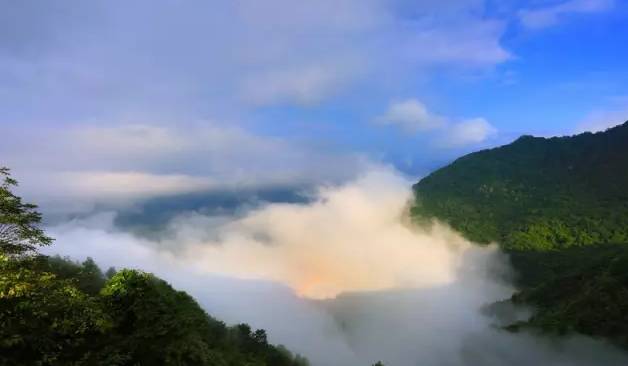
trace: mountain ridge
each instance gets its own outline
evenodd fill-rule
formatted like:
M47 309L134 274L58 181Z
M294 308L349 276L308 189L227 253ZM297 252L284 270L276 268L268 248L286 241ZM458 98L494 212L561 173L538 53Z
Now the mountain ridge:
M468 238L481 244L495 242L507 253L517 274L516 284L519 291L510 299L511 303L528 305L536 310L530 318L507 327L513 331L529 327L556 334L575 332L608 339L628 350L628 218L628 122L601 132L549 138L522 136L510 144L469 154L434 172L413 186L416 201L410 212L416 221L436 218L447 223Z
M413 186L416 199L412 212L414 218L436 216L475 241L482 243L497 242L507 249L524 249L545 250L611 242L628 242L628 228L621 224L628 219L628 163L628 122L602 132L547 138L524 135L510 144L469 154L432 173Z

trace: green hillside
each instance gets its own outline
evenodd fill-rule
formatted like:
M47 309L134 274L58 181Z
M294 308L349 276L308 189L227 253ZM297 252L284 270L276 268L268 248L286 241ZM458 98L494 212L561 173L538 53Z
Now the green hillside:
M485 243L496 241L504 248L546 250L600 243L628 243L628 122L607 131L593 134L587 133L570 137L541 138L525 136L508 145L467 155L423 179L413 187L416 194L416 204L412 211L415 217L438 217L476 242Z
M569 248L558 251L522 251L510 253L512 264L519 270L521 291L514 295L512 299L515 303L534 305L538 310L529 321L515 326L534 326L544 330L561 334L573 331L593 336L602 336L612 339L621 345L628 348L628 245L605 244Z
M91 258L80 264L63 258L42 256L36 250L41 246L53 243L39 227L41 216L34 205L25 203L10 190L17 183L11 179L6 168L0 168L0 366L80 366L84 365L133 366L151 365L194 366L307 366L307 359L293 355L283 347L269 344L265 330L253 330L246 324L228 326L207 314L192 297L151 274L135 270L108 270L104 274Z
M423 179L413 187L416 199L411 213L419 221L435 217L446 222L470 239L480 243L496 242L509 254L513 265L518 274L517 281L520 291L513 296L513 301L533 306L537 311L528 321L513 325L511 329L532 326L551 332L562 333L573 331L595 336L607 337L628 348L628 226L628 122L603 132L582 134L570 137L540 138L525 136L508 145L467 155Z

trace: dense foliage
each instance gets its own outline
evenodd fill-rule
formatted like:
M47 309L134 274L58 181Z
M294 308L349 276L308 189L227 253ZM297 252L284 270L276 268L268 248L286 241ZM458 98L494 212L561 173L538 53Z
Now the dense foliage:
M414 188L417 199L413 212L416 217L437 217L447 222L473 240L480 243L497 242L505 248L523 250L546 250L601 243L628 243L628 141L628 123L600 133L587 133L571 137L539 138L525 136L508 145L467 155L421 180Z
M608 337L628 347L628 123L599 133L547 139L525 136L508 145L467 155L428 176L415 185L416 202L412 210L413 216L419 221L435 217L446 222L469 238L480 243L496 242L510 254L511 262L519 275L518 281L521 291L513 296L513 302L534 306L537 312L527 321L512 325L511 330L525 326L534 326L547 331L562 333L574 331L590 335Z
M574 247L559 251L542 252L538 251L519 251L510 253L512 263L519 272L521 291L511 298L515 303L533 305L538 311L526 322L514 325L513 329L531 325L544 330L561 334L573 331L593 336L601 336L609 338L628 348L628 244L607 244Z
M306 366L308 361L299 356L294 356L283 347L269 344L264 330L253 331L246 323L230 327L208 315L188 294L174 289L164 281L150 274L135 270L109 270L104 274L91 258L81 263L58 257L48 257L37 254L37 247L52 242L38 226L41 216L34 205L24 203L9 190L16 183L11 180L6 169L1 169L5 184L0 185L0 366L19 365L97 365L120 366L126 365L263 366Z
M79 290L72 281L59 279L53 273L41 271L39 264L42 258L14 259L0 254L0 365L81 365L98 346L92 342L110 329L110 320L97 298L93 298Z

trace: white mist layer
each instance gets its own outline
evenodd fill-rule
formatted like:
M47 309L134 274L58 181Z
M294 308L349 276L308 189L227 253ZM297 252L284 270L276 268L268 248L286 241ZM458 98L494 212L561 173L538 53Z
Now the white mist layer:
M339 187L321 188L310 204L271 204L216 227L214 218L197 215L181 217L173 222L170 229L175 235L169 246L187 243L181 254L185 260L201 270L243 278L264 279L283 283L293 288L298 294L312 298L331 298L343 292L382 290L403 287L413 288L444 285L455 281L457 270L465 253L471 250L479 250L454 232L439 224L423 229L413 228L404 218L411 198L410 183L390 170L380 168L372 170L352 183ZM489 257L495 249L487 249L482 252Z
M50 252L81 259L90 256L103 266L140 268L154 273L196 297L209 313L230 323L243 322L268 330L270 339L308 357L314 366L364 366L381 359L387 366L436 365L468 366L477 365L623 365L628 361L621 352L602 343L582 337L554 340L527 334L512 334L493 328L494 319L480 313L483 306L509 297L514 289L502 281L509 266L495 247L480 247L470 243L447 227L437 223L425 228L412 227L404 217L411 194L408 182L394 172L383 168L374 168L355 181L339 187L323 187L309 204L270 204L236 217L214 217L187 213L172 221L163 240L152 241L115 229L112 214L99 214L84 220L70 222L50 229L57 240Z

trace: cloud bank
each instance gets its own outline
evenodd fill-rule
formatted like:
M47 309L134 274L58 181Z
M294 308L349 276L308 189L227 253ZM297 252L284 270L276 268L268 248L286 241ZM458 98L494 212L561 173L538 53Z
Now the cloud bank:
M464 252L474 250L467 242L439 224L424 230L414 229L410 223L404 221L405 207L410 200L409 182L388 170L380 168L371 171L350 184L332 188L321 188L313 201L306 205L284 204L271 204L249 213L244 217L218 228L212 227L210 218L184 216L171 223L175 236L167 245L175 245L188 241L188 246L182 255L201 269L208 269L224 275L265 279L286 284L294 289L297 294L311 298L329 298L344 292L385 290L393 288L433 286L447 284L454 280L457 267Z
M104 127L97 124L74 125L65 129L46 129L30 132L27 137L20 129L6 129L7 143L0 146L4 164L13 168L14 175L21 183L20 192L30 200L38 202L47 213L61 212L74 213L89 212L96 207L128 207L150 198L211 191L264 189L272 187L291 187L296 190L316 184L341 182L351 178L367 163L360 154L340 150L332 147L324 150L313 144L254 134L239 127L205 121L197 123L182 123L176 128L163 124L118 123Z
M307 105L316 104L351 90L372 75L403 75L403 70L445 65L449 67L478 68L491 67L509 59L509 52L499 43L504 30L502 22L482 16L482 3L457 1L442 4L431 1L412 2L412 7L404 2L377 0L306 1L270 0L261 4L251 0L175 3L164 1L138 1L131 5L122 2L97 0L86 4L37 4L29 1L5 6L0 18L2 34L0 41L0 75L6 76L9 83L0 87L0 95L10 91L5 105L14 111L33 103L39 107L25 114L6 113L16 117L56 116L99 115L108 109L123 113L145 113L151 107L162 112L211 110L253 108L263 105Z
M507 260L496 248L473 245L443 225L436 223L419 227L410 225L406 218L407 203L411 193L405 179L388 168L374 167L355 180L341 185L322 186L308 203L270 204L234 215L182 214L169 223L166 234L157 239L147 239L122 231L113 224L114 213L105 213L51 227L51 233L58 239L52 251L79 258L91 255L102 265L139 267L155 273L195 296L210 313L229 322L245 321L269 331L271 341L281 343L309 358L314 366L367 365L381 359L388 365L452 365L456 366L489 365L622 365L628 359L621 352L601 342L581 337L554 339L529 333L510 334L495 327L500 320L483 310L486 305L509 297L514 290L508 282L509 272ZM527 314L516 311L510 316L517 317Z

